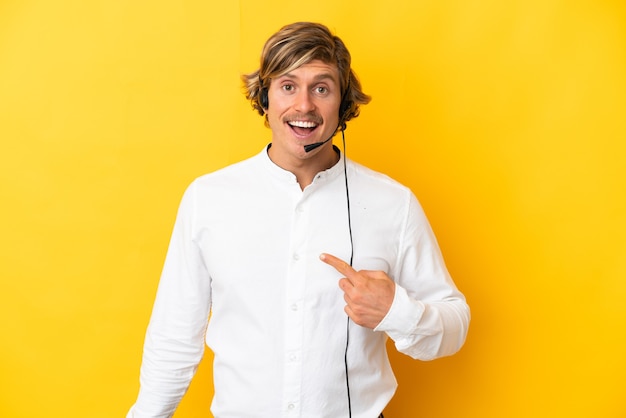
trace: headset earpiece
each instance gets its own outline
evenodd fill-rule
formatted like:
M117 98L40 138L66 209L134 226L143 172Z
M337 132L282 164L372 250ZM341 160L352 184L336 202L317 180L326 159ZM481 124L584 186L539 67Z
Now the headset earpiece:
M347 114L350 109L352 105L352 101L347 98L348 94L347 92L346 92L343 97L340 105L339 112L339 124L342 130L345 130L346 126L346 120Z
M350 79L348 79L347 85L343 93L342 98L340 105L339 112L339 126L343 132L346 128L346 120L348 116L348 113L352 107L354 102L350 99L351 87Z
M259 103L263 109L267 110L269 106L268 91L266 88L261 88L259 94Z

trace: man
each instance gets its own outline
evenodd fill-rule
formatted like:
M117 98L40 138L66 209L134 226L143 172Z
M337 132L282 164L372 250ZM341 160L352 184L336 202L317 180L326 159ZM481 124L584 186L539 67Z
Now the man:
M272 142L258 155L195 180L183 195L145 341L139 398L127 417L171 417L185 392L203 355L204 341L213 351L215 393L211 408L215 417L253 417L378 418L397 387L386 353L386 339L390 336L398 350L417 359L428 360L455 353L464 343L469 323L469 308L447 272L432 231L414 195L404 186L345 158L330 140L369 101L350 66L350 55L343 42L320 24L297 23L281 28L264 46L259 70L243 77L248 99L264 117L272 133Z

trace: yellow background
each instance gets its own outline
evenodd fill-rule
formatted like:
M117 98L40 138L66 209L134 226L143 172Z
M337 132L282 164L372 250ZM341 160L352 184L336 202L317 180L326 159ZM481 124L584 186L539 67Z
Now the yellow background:
M489 0L319 1L311 3L276 1L137 1L4 0L0 2L0 416L15 418L49 417L104 418L123 416L136 397L142 342L176 210L184 188L193 178L256 153L269 141L270 133L242 96L238 75L256 68L263 41L282 25L299 19L325 22L345 40L353 55L353 65L373 100L347 130L347 155L412 187L429 216L453 276L472 307L473 321L465 348L455 357L424 363L391 354L401 387L386 412L389 417L625 417L626 411L626 7L623 0ZM204 362L177 414L178 418L207 417L211 390L210 363Z

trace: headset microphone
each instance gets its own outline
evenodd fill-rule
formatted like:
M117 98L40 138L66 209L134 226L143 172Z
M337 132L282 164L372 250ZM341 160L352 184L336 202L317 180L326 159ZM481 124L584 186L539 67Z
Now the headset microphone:
M320 142L315 143L302 146L304 147L305 152L310 152L318 148L326 143L332 139L332 136L327 139L327 140Z
M326 143L332 139L335 134L334 132L328 139L324 141L306 145L303 146L304 150L308 153L318 148ZM340 126L342 133L346 129L346 125L344 121Z

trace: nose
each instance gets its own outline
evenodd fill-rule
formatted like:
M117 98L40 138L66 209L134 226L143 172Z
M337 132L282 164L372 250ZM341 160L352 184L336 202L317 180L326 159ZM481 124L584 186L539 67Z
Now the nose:
M315 105L311 96L311 93L307 90L302 90L295 96L294 109L301 113L306 113L310 112L315 109Z

